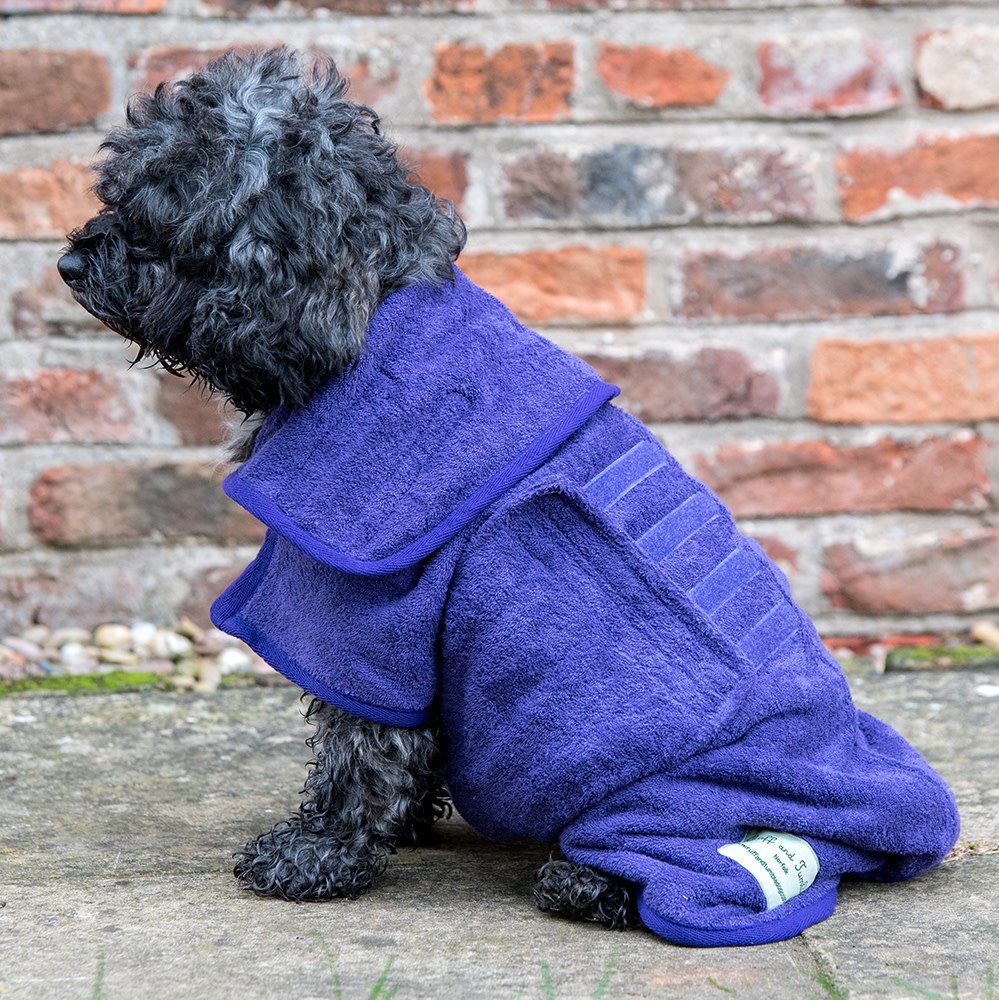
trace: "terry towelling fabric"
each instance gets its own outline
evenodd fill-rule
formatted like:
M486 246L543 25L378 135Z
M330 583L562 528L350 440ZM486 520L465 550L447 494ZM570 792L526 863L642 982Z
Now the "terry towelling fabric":
M844 875L891 881L912 877L938 863L958 836L955 802L943 782L897 733L854 707L841 671L789 594L785 579L754 542L741 536L718 497L685 473L652 434L609 401L617 393L584 364L518 323L500 303L456 272L454 285L409 287L391 295L375 315L361 362L297 411L270 415L251 459L225 481L225 490L270 528L258 558L213 606L213 619L312 694L371 720L412 727L439 713L449 761L448 786L460 813L487 837L559 840L566 856L637 883L643 921L667 940L690 945L754 944L787 938L831 914Z

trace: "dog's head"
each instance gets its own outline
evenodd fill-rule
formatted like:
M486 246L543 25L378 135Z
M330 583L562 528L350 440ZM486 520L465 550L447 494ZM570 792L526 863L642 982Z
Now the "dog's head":
M83 307L172 371L189 374L227 396L243 412L266 411L279 404L299 405L331 377L345 370L359 355L370 314L385 295L401 285L452 279L452 263L464 245L465 229L451 207L409 179L393 144L380 134L376 113L344 97L348 84L329 60L304 64L289 50L278 49L244 57L230 53L187 80L132 98L125 125L107 135L95 189L104 210L71 235L58 269Z

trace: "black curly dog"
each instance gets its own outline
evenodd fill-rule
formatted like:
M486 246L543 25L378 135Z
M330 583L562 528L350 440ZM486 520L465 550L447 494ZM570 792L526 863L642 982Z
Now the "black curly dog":
M383 298L400 286L450 279L452 264L465 244L465 227L452 208L410 178L372 110L345 98L348 83L328 60L305 66L285 49L243 57L228 54L188 80L131 99L125 125L107 135L95 190L105 208L71 237L58 269L82 307L138 347L137 360L149 355L174 374L186 374L226 397L248 417L231 453L238 460L248 457L261 417L277 405L297 406L359 358L370 316ZM297 901L354 898L368 890L398 845L419 843L435 820L449 812L436 726L408 730L361 720L314 699L305 714L316 729L307 742L314 754L298 813L242 848L235 871L243 886L257 893ZM633 888L615 878L564 860L549 860L537 873L534 897L540 909L620 928L638 925Z

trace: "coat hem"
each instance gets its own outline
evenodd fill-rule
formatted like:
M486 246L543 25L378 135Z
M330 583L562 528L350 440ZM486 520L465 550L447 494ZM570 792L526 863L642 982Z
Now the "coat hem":
M826 919L834 913L839 889L833 889L788 914L761 919L741 926L708 928L690 926L664 917L652 909L644 900L644 892L638 899L639 916L647 928L672 943L691 947L715 947L757 945L771 943L797 936L809 927Z
M245 642L272 667L306 692L355 716L373 722L409 728L414 728L428 721L431 714L430 707L419 709L391 709L358 700L328 685L311 674L257 628L240 616L239 611L249 599L266 573L275 545L275 536L269 532L264 544L257 556L240 576L212 605L210 615L213 624L221 630Z

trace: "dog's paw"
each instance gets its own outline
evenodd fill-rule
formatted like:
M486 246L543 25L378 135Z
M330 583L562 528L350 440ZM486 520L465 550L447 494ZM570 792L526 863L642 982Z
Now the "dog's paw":
M535 878L534 900L539 909L545 912L553 912L570 918L599 923L608 927L622 930L641 925L632 889L624 881L601 873L590 867L563 860L549 860L537 870Z
M243 887L259 895L270 896L297 902L318 901L339 898L355 899L369 890L375 879L386 867L389 850L385 848L373 848L360 852L345 845L343 841L331 835L304 828L296 817L276 826L247 845L234 855L238 859L233 872Z

